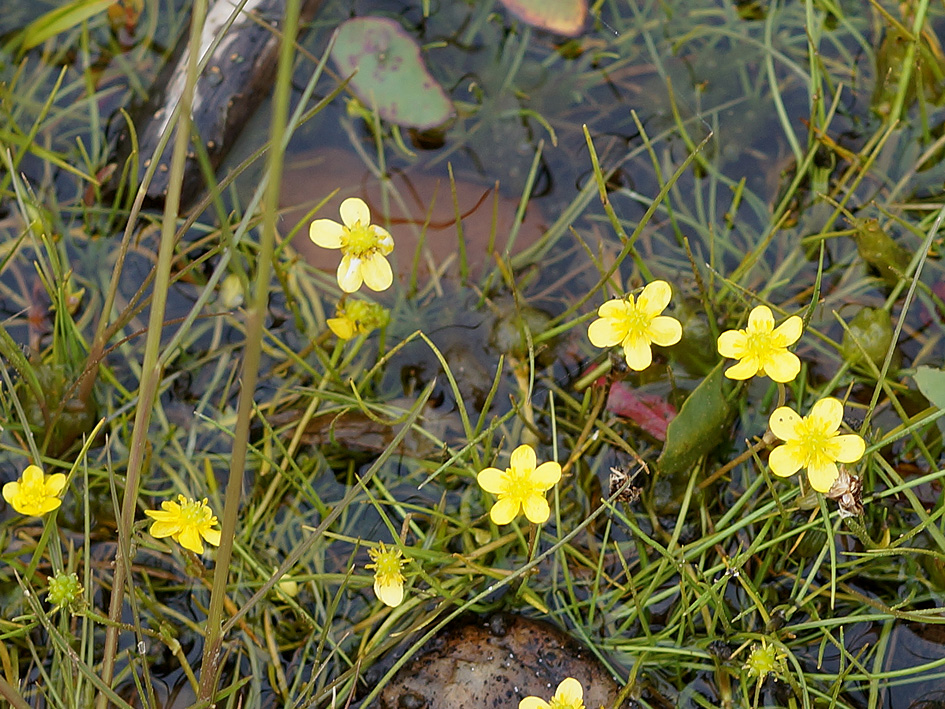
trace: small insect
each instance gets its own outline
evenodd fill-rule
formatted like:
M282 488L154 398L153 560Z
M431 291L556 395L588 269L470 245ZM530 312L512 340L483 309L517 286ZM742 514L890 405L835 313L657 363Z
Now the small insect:
M631 504L638 500L642 492L642 488L631 484L640 472L647 469L645 463L641 463L639 467L631 474L628 469L610 467L609 490L609 496L615 501L621 501Z

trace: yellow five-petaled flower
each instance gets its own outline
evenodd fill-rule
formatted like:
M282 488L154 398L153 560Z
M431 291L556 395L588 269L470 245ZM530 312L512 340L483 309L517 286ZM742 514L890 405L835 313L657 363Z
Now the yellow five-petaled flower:
M803 418L789 407L780 407L770 415L769 426L774 435L785 442L774 449L769 456L769 465L773 473L782 477L791 476L802 468L806 468L811 486L818 492L827 493L840 474L836 462L851 463L858 461L865 452L865 441L857 434L837 434L843 418L843 404L835 398L824 398L814 404L808 416Z
M206 498L199 502L179 494L178 502L164 501L160 511L148 510L144 513L154 520L150 529L150 534L157 538L171 537L183 547L199 554L204 552L203 541L215 546L220 545L222 531L212 528L219 522L207 503Z
M32 516L41 516L61 506L61 500L58 496L64 488L66 483L66 476L60 473L46 476L40 467L33 465L28 465L24 470L19 480L6 483L3 487L2 493L5 500L11 504L15 511L21 514Z
M660 315L669 303L673 291L666 281L656 280L647 285L636 299L629 293L625 298L610 300L599 307L597 319L589 325L588 336L594 346L605 348L620 344L623 349L628 366L635 371L642 371L652 363L651 344L669 346L677 343L681 339L682 329L676 318Z
M519 705L519 709L584 709L583 698L583 688L580 682L574 678L568 677L559 684L550 702L535 696L529 696L522 699Z
M341 224L329 219L316 219L310 224L309 237L319 247L342 250L342 259L337 271L337 279L341 289L349 293L357 291L363 282L373 291L383 291L390 287L393 278L391 266L385 257L392 252L394 244L390 233L382 227L370 224L370 211L366 203L358 198L346 198L340 206Z
M498 500L489 512L493 522L498 525L508 524L517 516L520 510L524 510L525 515L532 523L543 523L550 517L550 508L544 493L559 481L561 474L561 465L554 461L550 461L537 465L536 453L531 446L524 444L514 450L511 455L509 468L502 470L492 467L487 468L478 473L477 479L480 486L486 491L498 496Z
M382 541L377 548L371 548L367 551L373 563L367 564L365 568L375 570L373 587L376 595L383 603L391 607L397 607L403 600L405 579L400 570L404 562L401 551L398 547L386 548Z
M718 350L721 356L740 360L725 371L725 376L737 380L745 380L757 374L766 375L776 382L784 383L794 380L800 370L800 359L786 349L800 338L802 331L802 319L796 315L788 318L775 329L772 311L767 306L761 305L753 308L749 315L747 327L742 330L727 330L718 337Z

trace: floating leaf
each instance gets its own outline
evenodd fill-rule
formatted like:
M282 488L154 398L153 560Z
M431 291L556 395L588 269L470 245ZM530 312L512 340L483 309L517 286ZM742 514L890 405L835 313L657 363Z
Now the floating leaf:
M567 36L577 36L583 30L588 10L586 0L500 0L503 6L522 21L539 28Z
M661 474L670 475L686 470L719 444L728 433L732 410L724 395L723 386L724 379L722 375L723 363L719 363L688 397L680 409L679 414L668 424L664 448L657 462L657 467Z
M453 113L453 106L443 90L427 70L416 42L396 21L385 18L366 17L348 20L338 28L331 57L343 75L354 75L349 85L357 96L369 107L375 108L383 119L399 125L428 129L444 123Z
M940 409L945 409L945 371L940 369L927 366L921 366L917 368L913 377L921 393L931 403Z

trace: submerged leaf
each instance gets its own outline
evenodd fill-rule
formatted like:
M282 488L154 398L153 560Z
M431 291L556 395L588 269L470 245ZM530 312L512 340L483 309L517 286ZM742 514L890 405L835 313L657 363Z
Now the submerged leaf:
M861 258L868 264L877 270L885 281L890 285L896 285L908 268L912 255L889 236L876 219L855 220L855 240Z
M514 15L527 24L559 34L570 36L577 36L583 28L587 13L587 0L500 0L502 5Z
M440 125L453 115L453 106L443 90L427 70L416 42L396 21L386 18L366 17L348 20L339 27L331 54L332 59L343 75L353 75L349 85L358 97L370 108L375 108L383 119L400 125L426 129Z
M869 358L877 367L881 367L893 338L894 328L890 314L882 309L875 309L868 307L863 307L856 315L849 324L849 328L843 335L841 351L843 358L849 363L854 364L862 361L864 356Z
M624 382L617 381L611 386L606 404L607 410L619 416L630 419L644 431L659 441L665 441L668 425L676 415L676 409L663 397L654 394L638 393Z

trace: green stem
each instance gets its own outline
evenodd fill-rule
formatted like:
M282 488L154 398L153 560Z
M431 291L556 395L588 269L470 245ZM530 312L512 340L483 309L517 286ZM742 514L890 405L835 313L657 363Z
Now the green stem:
M246 341L235 432L223 514L221 543L216 556L197 702L212 703L216 693L222 650L222 620L229 570L239 513L250 425L254 410L254 398L260 364L263 333L268 304L284 152L282 147L288 119L292 69L299 18L299 0L289 0L286 6L284 28L274 93L270 129L270 150L267 163L268 188L264 205L263 228L258 252L256 277L250 306L246 312Z
M105 686L110 686L113 678L125 584L130 564L130 538L134 522L142 464L147 447L150 419L161 377L162 370L159 360L163 325L175 244L175 229L180 203L182 179L171 179L169 185L164 210L147 337L142 368L142 379L134 421L118 533L118 540L109 613L111 624L106 631L102 670L102 679ZM192 50L200 46L200 38L207 10L207 0L195 0L193 8L189 45L192 49L188 62L186 82L180 101L180 110L170 168L172 175L182 176L184 170L190 133L192 99L197 78L197 52ZM105 709L108 702L107 694L100 692L97 701L98 709Z

